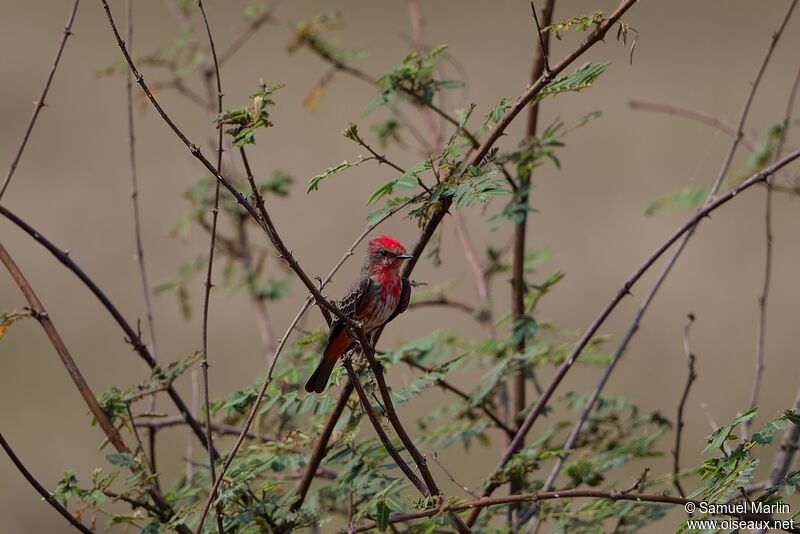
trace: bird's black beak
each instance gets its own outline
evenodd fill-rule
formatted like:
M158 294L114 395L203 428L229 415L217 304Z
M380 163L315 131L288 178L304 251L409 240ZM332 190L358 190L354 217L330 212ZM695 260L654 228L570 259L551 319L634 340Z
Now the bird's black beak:
M400 254L396 256L396 258L401 259L410 259L414 257L413 254L409 254L405 253L404 254Z

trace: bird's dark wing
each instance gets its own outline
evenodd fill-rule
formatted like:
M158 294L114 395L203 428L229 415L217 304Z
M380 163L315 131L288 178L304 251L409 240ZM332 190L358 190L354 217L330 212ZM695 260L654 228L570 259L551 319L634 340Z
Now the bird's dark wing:
M355 318L356 313L370 289L371 281L368 276L364 276L353 285L348 292L337 304L338 307L344 315L351 318ZM338 317L334 317L330 327L328 339L329 342L337 337L346 326Z
M410 300L411 292L411 286L408 278L401 278L401 288L400 297L396 309L388 319L385 324L391 321L398 315L404 312L407 308Z

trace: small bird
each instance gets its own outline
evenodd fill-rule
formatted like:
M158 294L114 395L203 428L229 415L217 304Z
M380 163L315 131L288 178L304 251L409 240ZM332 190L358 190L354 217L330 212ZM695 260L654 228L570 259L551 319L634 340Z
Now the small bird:
M410 297L410 284L407 278L402 278L400 271L403 261L412 257L398 240L388 236L380 236L369 243L367 254L358 278L346 295L337 304L344 315L362 324L365 333L367 334L388 323L407 308ZM354 346L356 342L346 325L341 319L335 317L331 323L326 346L318 366L305 385L305 391L320 393L326 388L330 376L339 358Z

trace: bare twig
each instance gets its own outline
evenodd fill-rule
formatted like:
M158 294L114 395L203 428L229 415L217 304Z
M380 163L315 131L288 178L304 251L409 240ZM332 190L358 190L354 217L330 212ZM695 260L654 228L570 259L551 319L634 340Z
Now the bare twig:
M514 225L514 239L512 251L511 284L512 318L515 324L525 316L524 299L527 293L527 286L525 278L524 263L526 251L526 240L529 194L531 183L531 172L518 177L517 201L525 208L521 210L520 221ZM549 33L542 34L534 3L530 2L538 37L538 45L535 49L531 72L531 84L542 78L550 76L551 72L548 61L549 51ZM530 370L524 365L510 381L513 398L513 408L508 417L508 422L519 428L520 418L526 406L526 373ZM528 139L536 136L539 113L539 102L534 102L530 107L525 135ZM542 12L542 20L545 27L551 24L556 0L546 0ZM511 478L510 489L511 493L520 493L524 485L524 476ZM519 505L515 504L509 508L509 525L513 527ZM515 347L516 351L521 353L525 350L526 340L521 335ZM517 442L517 450L524 446L524 439Z
M187 432L185 456L186 460L185 469L186 485L189 486L194 482L194 467L193 463L194 451L194 441L191 429ZM198 373L196 369L192 369L190 374L191 380L192 404L192 410L196 417L200 412L199 384ZM175 418L182 423L185 423L181 417Z
M223 51L219 54L218 63L220 67L233 57L258 31L264 24L275 20L273 16L274 8L274 4L252 20L244 31Z
M683 341L684 353L687 359L688 373L687 380L677 408L676 427L674 445L672 452L673 458L673 483L678 492L681 497L685 497L686 494L679 480L680 468L680 461L681 439L684 426L684 410L690 389L697 376L695 369L695 356L691 351L689 345L689 331L695 319L694 314L688 314L688 321L683 330Z
M220 182L216 179L215 186L214 204L212 210L212 218L208 260L204 290L202 329L202 343L201 366L203 382L203 398L206 421L206 438L209 444L213 443L213 438L211 426L208 367L208 325L210 296L212 285L211 279L212 275L219 207L220 191ZM213 64L213 73L216 81L217 97L217 113L222 114L222 102L223 96L219 66L215 45L208 20L202 0L198 0L197 4L203 20L212 54ZM216 168L221 174L223 159L223 128L219 127L218 131L217 160ZM216 478L215 457L213 453L213 448L209 447L209 469L211 485L215 486ZM220 505L216 505L215 510L215 516L218 534L223 534L224 530ZM208 497L213 500L216 495L212 492Z
M495 332L492 309L492 301L489 277L480 262L475 245L470 235L464 216L460 210L453 210L452 215L453 225L464 252L465 259L472 273L480 303L476 316L486 336L495 337Z
M273 330L268 310L263 296L259 294L256 290L255 278L257 269L253 264L247 231L246 217L239 217L239 245L241 252L240 258L245 269L253 275L253 282L249 284L249 290L254 309L260 337L262 350L265 360L265 364L268 364L277 344Z
M421 453L403 426L397 414L383 374L383 368L375 359L373 347L367 339L362 329L356 332L363 353L369 364L375 378L382 401L385 414L389 422L414 461L425 483L426 490L422 493L444 500L445 496L438 487L427 465L427 460ZM459 533L466 534L471 532L468 526L455 514L448 514ZM357 388L359 384L353 384Z
M50 241L39 231L35 229L6 208L0 205L0 213L43 246L61 263L77 276L81 281L95 296L106 309L120 327L133 348L152 370L158 364L141 339L138 332L127 322L116 307L95 283L69 256ZM194 417L189 409L172 384L167 384L167 392L174 404L204 447L208 447L202 426Z
M147 274L146 270L142 240L140 208L139 203L139 191L137 167L135 126L133 98L133 79L129 71L126 80L126 93L127 115L129 158L131 189L131 195L133 210L134 234L137 261L146 309L147 320L152 347L152 355L157 361L157 343ZM129 53L133 53L133 0L127 0L128 21L126 43Z
M490 418L497 428L501 430L509 436L513 436L514 430L503 422L495 412L484 401L478 407ZM468 402L472 399L470 396L444 379L438 378L436 380L437 384L444 389L449 391ZM431 369L419 363L409 356L402 356L401 361L412 367L427 373L432 373Z
M357 375L352 366L350 356L346 356L343 360L343 365L347 371L350 382L354 387L363 409L375 430L381 442L398 467L413 485L424 495L429 495L428 488L411 469L391 442L377 417L363 388L360 383Z
M765 362L765 351L767 320L767 303L770 291L770 286L772 274L773 254L773 180L769 179L766 182L765 211L765 266L762 290L758 300L759 314L755 361L755 371L752 384L750 406L751 410L757 405L762 382ZM780 135L775 150L773 161L779 159L782 154L789 128L796 95L800 81L800 69L798 71L790 91L786 109L782 123ZM742 426L748 432L753 420L746 420Z
M719 118L706 113L672 105L638 100L632 100L628 102L631 109L663 113L667 115L685 118L699 123L708 125L725 134L730 137L734 138L739 135L735 127ZM750 152L754 152L758 149L756 141L746 134L746 132L742 132L740 140L740 144ZM799 193L796 189L772 184L774 190L795 195ZM792 175L783 169L779 174L788 180L792 180Z
M800 426L794 424L789 422L782 441L780 451L776 454L767 479L766 487L771 487L784 477L788 473L795 454L798 448L798 441L800 438ZM798 71L791 90L783 125L782 133L776 151L776 158L782 152L784 145L791 115L794 105L794 100L800 86L800 69ZM798 390L793 405L793 410L800 413L800 390Z
M538 19L536 8L532 0L530 4L539 42L539 50L537 54L542 65L540 74L549 72L550 70L548 59L549 53L549 33L544 33ZM545 26L549 26L552 19L552 13L555 1L550 1L545 3L543 10L543 21ZM538 76L533 77L534 81Z
M63 506L56 497L45 488L32 474L17 456L5 439L1 432L0 435L0 445L18 470L29 483L41 496L51 506L72 525L77 529L85 534L94 534L93 531L84 525Z
M127 125L132 208L134 232L134 243L136 251L136 258L144 300L146 317L152 348L151 352L153 357L157 362L158 356L156 334L143 248L139 202L139 192L137 166L135 126L133 98L133 81L129 72L126 78L126 91ZM133 0L127 0L127 32L126 43L129 53L133 53ZM148 441L150 446L149 462L157 484L155 433L151 429ZM156 395L152 394L150 401L150 410L155 412L156 404Z
M74 21L79 3L79 0L74 0L68 17L66 25L53 62L39 98L35 103L34 111L23 136L14 158L11 163L0 189L0 201L6 191L20 161L40 112L46 105L45 101L58 66L67 40L72 33L71 29Z
M297 489L298 496L289 509L293 512L299 510L302 505L313 480L327 451L327 446L335 427L343 412L352 393L354 388L352 382L347 382L342 389L336 404L321 433L315 444L312 454Z
M476 317L477 315L477 310L468 304L460 301L456 301L444 295L440 295L432 298L416 301L410 303L408 308L411 309L420 307L437 306L451 307L457 310L459 310L471 316Z
M452 483L456 485L466 493L475 499L481 498L466 485L458 481L451 473L443 464L438 458L438 454L435 452L430 456L433 460L448 477Z

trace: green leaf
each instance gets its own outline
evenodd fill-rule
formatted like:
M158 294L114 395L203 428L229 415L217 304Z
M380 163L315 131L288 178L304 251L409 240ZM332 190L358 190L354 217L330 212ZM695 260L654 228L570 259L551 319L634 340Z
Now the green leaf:
M707 438L707 445L703 451L704 452L708 452L716 450L720 448L724 442L730 439L737 439L732 434L732 430L742 423L751 419L756 415L757 407L754 407L734 419L728 424L720 427Z
M380 532L385 532L388 528L389 524L390 510L385 501L382 500L377 503L376 520L377 527Z
M800 413L797 412L793 410L785 410L784 412L784 416L795 425L800 425Z
M313 176L309 181L306 192L307 193L318 190L319 183L330 176L350 167L352 165L346 160L344 160L337 165L326 168L323 173Z
M696 188L688 187L666 194L650 203L645 212L649 216L653 215L659 211L666 209L674 211L696 208L704 201L708 194L709 190L708 185Z
M106 455L106 459L113 465L124 467L131 469L135 469L138 465L138 463L134 457L129 453L111 453Z
M542 247L544 248L535 249L527 252L524 258L523 267L525 271L533 271L537 268L544 262L553 256L553 250L549 247Z
M430 161L424 161L418 163L399 177L385 183L372 193L366 202L366 206L372 204L385 196L390 195L397 189L412 189L418 186L420 182L419 175L425 171L431 169L431 165Z
M587 62L571 74L555 79L542 89L536 97L536 102L548 96L565 92L578 91L590 87L607 68L610 64L609 62L599 63L595 63Z

